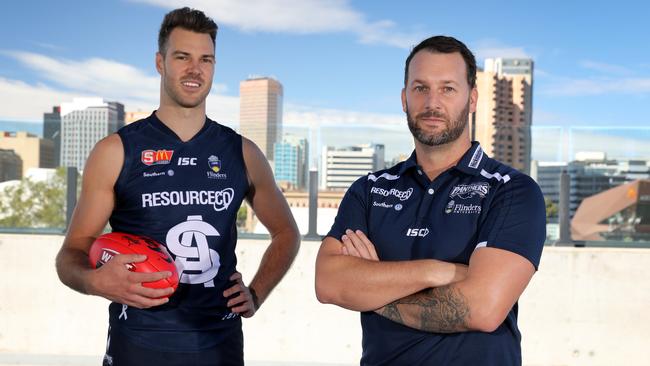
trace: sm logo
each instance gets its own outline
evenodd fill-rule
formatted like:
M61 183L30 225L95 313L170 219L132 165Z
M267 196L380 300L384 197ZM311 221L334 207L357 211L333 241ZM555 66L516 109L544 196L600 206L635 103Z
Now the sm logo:
M159 165L168 164L171 162L174 151L172 150L144 150L141 154L141 162L148 166L153 165Z

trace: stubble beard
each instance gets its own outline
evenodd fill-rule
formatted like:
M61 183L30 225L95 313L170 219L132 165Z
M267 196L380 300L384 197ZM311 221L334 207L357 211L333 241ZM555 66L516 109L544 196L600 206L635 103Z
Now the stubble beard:
M452 119L442 112L434 110L429 110L413 117L410 113L407 104L406 108L407 120L409 129L416 140L425 145L430 146L437 146L446 144L457 140L463 133L467 125L469 114L470 101L466 105L456 118ZM438 132L434 132L427 134L419 125L418 120L424 118L429 118L432 117L444 119L446 127L443 131Z
M194 108L201 105L206 99L210 89L209 88L203 93L198 95L194 98L185 98L182 96L181 87L178 83L165 77L164 87L169 98L173 101L178 105L184 108ZM205 80L201 80L201 84L205 84ZM189 78L185 77L180 80L185 80Z

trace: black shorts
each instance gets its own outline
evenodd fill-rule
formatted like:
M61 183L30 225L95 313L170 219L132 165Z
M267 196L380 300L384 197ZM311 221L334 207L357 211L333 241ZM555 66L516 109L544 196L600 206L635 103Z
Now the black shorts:
M234 331L219 344L210 348L182 352L153 349L142 345L125 335L120 330L109 328L106 353L103 360L103 366L143 366L147 365L168 366L184 366L188 365L199 366L243 366L243 335L240 327Z

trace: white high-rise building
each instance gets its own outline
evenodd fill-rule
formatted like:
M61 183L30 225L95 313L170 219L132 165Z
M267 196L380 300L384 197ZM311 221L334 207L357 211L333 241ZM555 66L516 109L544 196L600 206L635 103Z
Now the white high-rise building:
M73 166L82 171L87 158L94 145L101 139L115 132L124 125L124 106L117 102L106 102L101 98L74 98L71 103L62 103L60 111L61 119L61 155L60 162L61 166Z
M328 146L323 147L321 163L321 189L345 190L355 181L360 177L370 172L377 171L385 168L385 150L383 144L366 144L343 148L336 148Z

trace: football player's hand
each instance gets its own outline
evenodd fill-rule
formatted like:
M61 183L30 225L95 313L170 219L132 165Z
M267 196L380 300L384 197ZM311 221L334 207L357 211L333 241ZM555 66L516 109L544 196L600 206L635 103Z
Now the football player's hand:
M88 273L87 292L90 294L101 296L111 301L139 308L147 308L162 305L168 301L168 296L175 292L172 287L160 289L147 288L142 285L143 282L153 282L170 277L172 273L168 271L147 273L139 273L128 270L128 266L132 263L139 263L146 260L146 255L128 254L118 254L98 269L92 270Z
M235 281L234 285L223 292L223 296L227 298L234 296L228 300L227 305L233 313L237 313L246 318L252 317L255 313L257 309L253 296L249 288L243 282L241 273L235 272L230 278L231 281Z

